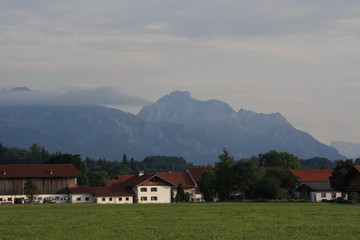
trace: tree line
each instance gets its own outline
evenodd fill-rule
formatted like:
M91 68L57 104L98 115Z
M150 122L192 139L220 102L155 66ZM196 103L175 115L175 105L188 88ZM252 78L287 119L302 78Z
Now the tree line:
M65 164L67 163L72 164L81 172L82 176L78 180L79 185L106 186L108 183L108 179L114 178L116 175L131 174L136 174L140 170L141 170L148 174L164 171L184 171L188 168L193 166L193 164L187 162L183 157L165 156L149 156L140 161L130 158L129 159L125 153L119 160L113 161L109 161L105 159L97 159L97 160L87 157L83 160L79 154L73 154L57 152L55 153L50 153L43 147L35 143L30 146L29 149L25 149L14 147L5 147L0 142L0 164Z
M300 168L300 160L295 156L291 154L283 152L271 151L265 154L260 154L249 159L245 160L235 161L233 156L230 155L228 151L224 149L222 154L218 156L219 161L215 164L215 168L210 168L203 172L201 180L199 184L199 190L203 193L204 201L212 201L216 199L219 201L229 201L249 199L281 199L294 197L294 190L298 183L297 177L292 174L289 169Z

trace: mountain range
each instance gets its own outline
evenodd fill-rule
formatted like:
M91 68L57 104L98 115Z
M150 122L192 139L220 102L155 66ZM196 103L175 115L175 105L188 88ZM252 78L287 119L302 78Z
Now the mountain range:
M236 112L228 104L218 100L199 101L191 97L189 92L175 91L146 106L136 115L112 108L101 106L75 106L65 105L61 106L33 105L0 105L0 143L6 146L28 147L33 143L37 143L43 146L51 152L59 151L80 154L84 157L103 158L110 160L121 159L124 153L139 160L147 156L154 155L183 156L188 162L199 163L215 162L225 146L236 159L245 158L272 150L285 151L304 159L315 157L323 157L333 160L343 159L336 149L321 143L305 132L295 129L280 113L264 114L241 109Z

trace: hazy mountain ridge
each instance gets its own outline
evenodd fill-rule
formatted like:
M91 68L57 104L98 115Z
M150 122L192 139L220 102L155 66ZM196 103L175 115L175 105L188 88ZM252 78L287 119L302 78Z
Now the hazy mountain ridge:
M335 141L330 144L330 146L331 146L338 150L339 153L345 156L350 159L355 159L360 158L360 143L353 143L342 141Z
M157 102L144 107L137 116L120 110L98 106L67 106L22 105L0 106L0 144L11 146L28 147L35 142L43 146L51 152L58 151L64 152L79 153L84 157L105 158L109 160L121 159L123 154L140 159L152 155L183 156L186 160L196 163L212 162L217 160L218 155L225 146L237 158L248 157L274 149L292 153L303 159L319 156L331 159L339 159L343 158L336 150L317 141L308 134L297 130L279 113L269 114L260 114L245 110L234 111L228 104L217 100L200 101L192 98L189 93L176 91L159 99Z
M216 135L217 139L221 139L225 146L238 157L246 157L274 149L282 151L287 151L305 159L317 156L321 156L331 159L339 159L344 158L335 149L321 143L306 133L296 129L279 113L263 114L241 109L237 113L226 103L216 100L201 101L191 98L191 93L176 91L161 98L157 102L144 107L137 116L147 121L154 122L163 122L182 123L189 127L203 130Z

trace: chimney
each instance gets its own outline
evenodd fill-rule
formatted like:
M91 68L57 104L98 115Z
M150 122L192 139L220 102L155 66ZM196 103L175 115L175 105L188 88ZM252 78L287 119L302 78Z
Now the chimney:
M138 176L143 176L144 175L144 171L139 171L138 174Z

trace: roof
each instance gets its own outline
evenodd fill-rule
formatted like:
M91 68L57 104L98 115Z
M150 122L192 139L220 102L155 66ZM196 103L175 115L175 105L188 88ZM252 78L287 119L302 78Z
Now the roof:
M295 175L299 177L299 182L329 182L329 177L331 176L333 169L290 169L291 172Z
M156 175L165 180L171 183L175 186L177 187L180 183L185 188L194 188L195 186L188 173L184 172L157 172Z
M190 174L193 180L197 183L201 180L202 176L202 173L207 170L210 170L215 171L215 168L207 167L202 167L198 168L188 168L187 170Z
M76 194L92 194L95 196L134 196L135 194L130 190L124 187L119 186L113 187L100 187L80 186L76 186L74 187L68 187L69 191L69 193Z
M117 184L118 183L123 182L129 179L135 175L116 175L115 179L112 179L108 180L108 183L111 185Z
M302 186L306 186L312 190L315 191L333 191L335 190L331 187L330 182L307 182L302 185Z
M156 177L161 179L162 180L166 182L170 185L174 185L174 184L165 179L161 178L163 177L158 176L155 174L150 175L144 174L145 175L137 176L139 175L134 175L130 178L129 178L123 182L120 183L113 186L121 185L127 187L135 187L142 184L142 183Z
M360 165L355 165L353 166L359 173L360 171Z
M26 177L35 178L42 178L47 177L45 178L66 177L80 177L81 173L71 164L8 164L6 165L0 165L0 178L22 178Z

